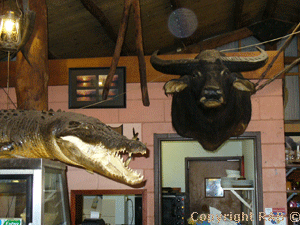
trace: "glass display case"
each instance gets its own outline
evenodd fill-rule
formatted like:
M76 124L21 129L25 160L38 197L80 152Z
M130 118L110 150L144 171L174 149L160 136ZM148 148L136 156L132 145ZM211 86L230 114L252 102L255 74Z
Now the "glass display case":
M67 225L71 224L70 219L70 213L68 197L67 184L65 173L66 171L66 165L56 161L41 159L1 159L0 162L0 224L41 225Z

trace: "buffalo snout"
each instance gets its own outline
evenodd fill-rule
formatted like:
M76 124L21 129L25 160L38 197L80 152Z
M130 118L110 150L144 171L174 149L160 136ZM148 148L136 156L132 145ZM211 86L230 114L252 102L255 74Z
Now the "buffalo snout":
M217 88L207 87L205 88L204 88L202 92L202 96L200 100L201 103L206 107L210 108L217 107L224 103L223 93L221 89Z
M222 92L220 90L210 89L205 89L204 92L204 97L205 95L206 99L215 100L219 100L222 95L221 96Z

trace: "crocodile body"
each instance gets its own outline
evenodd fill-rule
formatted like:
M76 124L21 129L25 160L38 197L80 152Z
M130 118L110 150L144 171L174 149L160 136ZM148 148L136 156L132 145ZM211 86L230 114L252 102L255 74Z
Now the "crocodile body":
M132 185L138 184L142 182L143 176L132 170L128 166L131 159L131 155L137 153L146 154L146 146L142 143L136 140L131 140L116 132L110 127L95 118L72 112L50 111L18 110L0 110L0 158L13 158L17 157L36 158L45 158L60 161L72 165L82 167L118 181ZM126 153L130 155L125 163L119 153Z

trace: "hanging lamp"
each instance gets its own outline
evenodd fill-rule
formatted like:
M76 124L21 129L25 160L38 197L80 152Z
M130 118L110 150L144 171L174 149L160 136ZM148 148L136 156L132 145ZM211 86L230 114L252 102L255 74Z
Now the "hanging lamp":
M15 52L17 51L22 39L21 36L21 16L20 14L14 11L7 11L5 15L0 16L0 48L2 51L11 52Z
M9 9L10 10L7 10L5 14L0 16L0 50L8 53L8 55L7 62L8 60L7 69L7 74L8 72L7 79L7 109L9 109L9 71L10 53L13 52L17 52L19 47L21 43L21 25L20 23L22 14L16 12ZM3 5L3 10L4 8L4 3ZM17 2L16 0L16 3L18 6Z

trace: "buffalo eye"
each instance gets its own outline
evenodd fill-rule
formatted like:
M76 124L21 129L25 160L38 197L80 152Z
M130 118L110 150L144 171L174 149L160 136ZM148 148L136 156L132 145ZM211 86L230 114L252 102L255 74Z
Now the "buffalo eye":
M238 77L236 73L235 73L230 73L230 77L229 75L227 79L230 84L234 84L232 83L238 79Z
M193 78L202 77L202 76L201 72L196 70L197 71L193 71L192 76Z
M230 72L227 68L221 71L221 76L230 76L231 73Z

